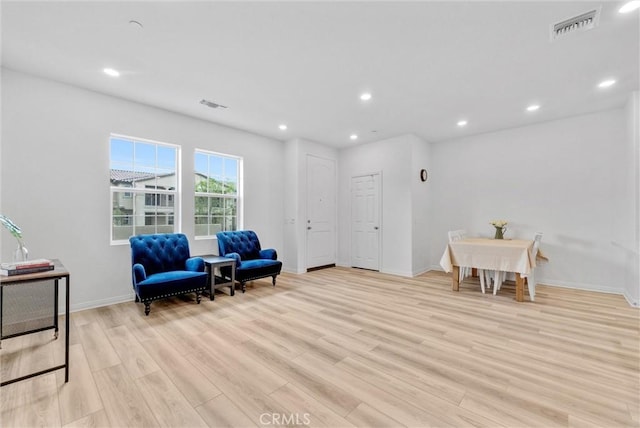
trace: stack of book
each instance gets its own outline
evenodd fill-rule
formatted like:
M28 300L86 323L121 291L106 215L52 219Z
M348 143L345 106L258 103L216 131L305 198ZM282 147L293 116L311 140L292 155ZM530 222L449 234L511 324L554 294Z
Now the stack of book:
M0 275L10 276L34 273L52 270L54 269L54 264L51 260L45 259L36 259L22 262L6 263L0 263Z

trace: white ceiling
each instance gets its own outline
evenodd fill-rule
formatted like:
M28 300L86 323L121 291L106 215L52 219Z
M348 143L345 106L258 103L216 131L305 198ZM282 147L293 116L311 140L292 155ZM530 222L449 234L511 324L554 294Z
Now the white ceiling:
M359 134L358 144L412 132L427 141L438 141L622 106L630 92L639 89L639 11L624 16L616 11L624 2L501 2L159 2L23 2L2 0L2 60L3 66L279 139L304 138L338 147L354 145L348 135ZM601 6L600 26L551 43L549 25ZM607 90L596 88L598 82L613 76L618 82ZM213 110L198 103L204 98L229 107ZM119 78L109 78L101 70L108 66L122 71ZM539 102L541 109L533 114L525 112L526 105ZM358 98L365 90L374 94L367 104ZM455 125L462 117L470 123L463 129ZM128 23L131 19L143 23L143 30ZM290 128L283 132L277 127L285 122Z

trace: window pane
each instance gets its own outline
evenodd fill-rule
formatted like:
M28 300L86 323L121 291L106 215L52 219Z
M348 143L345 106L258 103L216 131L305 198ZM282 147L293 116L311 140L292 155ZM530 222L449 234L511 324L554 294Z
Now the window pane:
M139 141L122 137L110 137L110 182L112 194L112 240L117 241L127 240L131 235L165 232L170 233L175 230L175 198L177 194L178 148L174 146ZM172 193L158 193L158 191L172 191ZM145 191L137 193L131 189Z
M237 175L238 173L237 168L238 162L236 159L224 158L224 169L225 173L224 182L225 182L224 191L225 194L237 194Z
M221 157L213 155L209 155L209 173L210 177L213 177L219 179L223 178L223 161Z
M157 167L168 172L174 173L176 169L176 150L171 147L157 145Z
M227 194L233 195L237 194L237 184L235 180L236 179L227 179L224 184L224 193Z
M208 156L202 153L197 153L196 151L194 164L195 172L195 192L208 192Z
M160 226L157 226L155 234L156 233L174 233L174 229L173 225L159 225Z
M195 197L195 218L196 236L210 236L221 230L235 230L237 226L237 201L239 177L238 177L240 161L238 159L212 153L196 151L194 160L196 193L200 194ZM222 197L222 195L230 195L235 197ZM208 196L200 195L208 192Z
M198 236L208 236L209 234L209 227L208 216L195 216L195 235Z
M198 216L207 216L209 212L209 198L207 197L196 197L195 200L195 215Z
M211 231L215 230L216 231L212 233L216 233L218 231L225 230L221 227L223 226L224 218L220 216L213 216L212 218L211 227Z
M219 194L223 194L224 192L224 188L222 180L218 177L219 178L211 178L209 181L209 192L212 193Z
M133 142L121 139L113 138L110 141L110 157L111 163L129 164L132 165L133 163Z
M113 192L112 197L112 240L127 240L133 233L132 203L130 197L126 198L126 192Z
M226 217L225 221L225 230L227 231L231 231L236 230L237 227L236 222L236 217Z
M151 144L136 142L135 145L135 161L134 170L142 172L153 172L156 168L156 146Z
M112 210L113 215L128 215L132 214L133 210L133 204L132 199L130 193L122 191L114 191L112 194Z
M196 174L195 179L195 192L202 193L207 193L208 191L208 180L206 176L203 176L199 174Z
M237 175L237 165L238 161L236 159L226 158L224 160L224 167L225 175L227 178L236 177Z
M236 216L237 214L237 200L235 199L234 199L229 198L225 199L225 215L230 216Z
M213 215L223 215L224 213L224 202L223 198L212 197L211 199L210 197L210 213Z
M175 189L177 186L177 179L175 171L163 170L157 170L156 184L159 188L168 189Z

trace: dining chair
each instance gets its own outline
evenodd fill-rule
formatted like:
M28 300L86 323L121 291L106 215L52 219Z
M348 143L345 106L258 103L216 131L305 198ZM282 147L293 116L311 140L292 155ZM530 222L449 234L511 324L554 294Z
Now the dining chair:
M454 230L448 232L449 243L467 238L467 231L463 229L459 230ZM465 277L471 275L471 267L466 267L460 266L459 275L459 282L461 283ZM480 284L482 285L483 292L484 294L484 284Z
M492 284L492 275L491 271L486 270L477 268L477 270L480 281L481 288L483 295L485 292L485 288L490 289Z
M531 301L535 301L535 289L536 285L535 274L535 268L532 268L530 274L526 277L526 281L528 288ZM495 271L494 276L495 276L494 289L494 296L501 287L502 283L506 278L506 272L502 271ZM534 243L532 249L532 256L535 261L539 251L539 247L543 234L542 232L536 232L533 239Z
M531 302L535 301L535 289L537 283L535 277L535 268L532 268L530 273L526 280L528 288ZM534 242L532 250L532 256L535 261L539 251L539 247L542 237L543 233L537 232L534 237Z

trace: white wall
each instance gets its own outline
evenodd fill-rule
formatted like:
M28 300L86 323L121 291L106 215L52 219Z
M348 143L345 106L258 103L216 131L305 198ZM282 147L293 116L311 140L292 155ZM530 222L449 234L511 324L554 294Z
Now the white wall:
M200 148L244 157L244 227L253 229L259 234L263 247L283 248L283 218L284 146L282 142L113 97L8 70L2 68L2 148L0 192L1 212L11 218L23 229L25 242L33 257L60 258L72 274L71 310L132 299L129 246L110 246L109 133L116 133L182 145L182 193L189 196L193 191L192 169L194 148ZM185 197L182 206L182 230L190 239L192 254L217 252L216 240L194 240L192 219L194 210L192 198ZM1 260L11 260L15 240L2 228Z
M412 274L416 276L430 269L433 262L430 256L430 241L434 238L430 228L431 224L431 208L432 202L431 193L432 182L429 177L426 182L422 182L419 175L421 169L426 169L429 175L432 171L431 164L431 145L417 137L411 135L411 162L410 179L412 191Z
M299 247L298 224L300 217L300 206L299 197L301 185L300 181L298 159L299 145L297 139L290 140L285 143L284 190L284 211L283 270L287 272L294 273L302 272L299 259Z
M72 273L72 310L132 299L128 246L109 246L109 132L182 145L183 194L194 191L188 167L193 164L193 149L202 148L244 157L245 228L256 229L264 246L277 248L286 269L293 272L305 271L306 154L338 160L338 265L350 266L350 183L353 176L377 172L382 173L381 272L410 276L437 266L450 229L465 228L472 234L492 236L491 219L504 218L510 221L507 237L531 237L537 229L545 233L542 248L551 262L540 267L540 282L626 294L630 302L638 302L638 202L640 150L638 140L638 92L624 108L430 145L410 134L339 151L301 138L284 143L275 140L101 94L3 69L2 74L2 150L0 178L0 210L21 225L32 257L60 258ZM190 237L193 254L218 251L214 240L193 240L193 204L188 198L183 201L182 231ZM2 228L1 260L11 259L16 241ZM417 174L422 167L429 171L429 181L421 183Z
M625 279L624 259L612 242L620 232L632 232L637 224L630 224L629 216L621 215L619 210L625 206L625 170L627 151L625 143L626 118L624 110L617 109L514 129L432 144L432 167L433 205L431 230L435 238L431 247L431 260L438 262L446 244L448 230L465 228L473 235L492 236L493 229L488 222L494 219L509 220L507 238L532 238L536 230L544 233L541 249L550 259L549 264L539 266L539 283L622 293Z
M623 209L630 223L634 225L635 231L619 231L615 242L625 260L626 273L624 295L632 306L640 306L640 92L636 91L630 95L626 108L627 129L626 142L626 197Z
M378 172L381 172L381 197L382 201L381 224L381 247L380 270L382 272L412 277L412 226L411 145L415 137L407 135L356 146L352 148L341 150L339 159L338 190L338 263L343 266L351 266L351 207L351 177Z
M287 272L300 273L306 272L307 262L306 258L307 218L307 156L311 155L336 161L336 168L338 153L336 149L308 140L298 138L285 142L286 167L285 172L285 227L284 247L287 249L286 262L283 267Z

